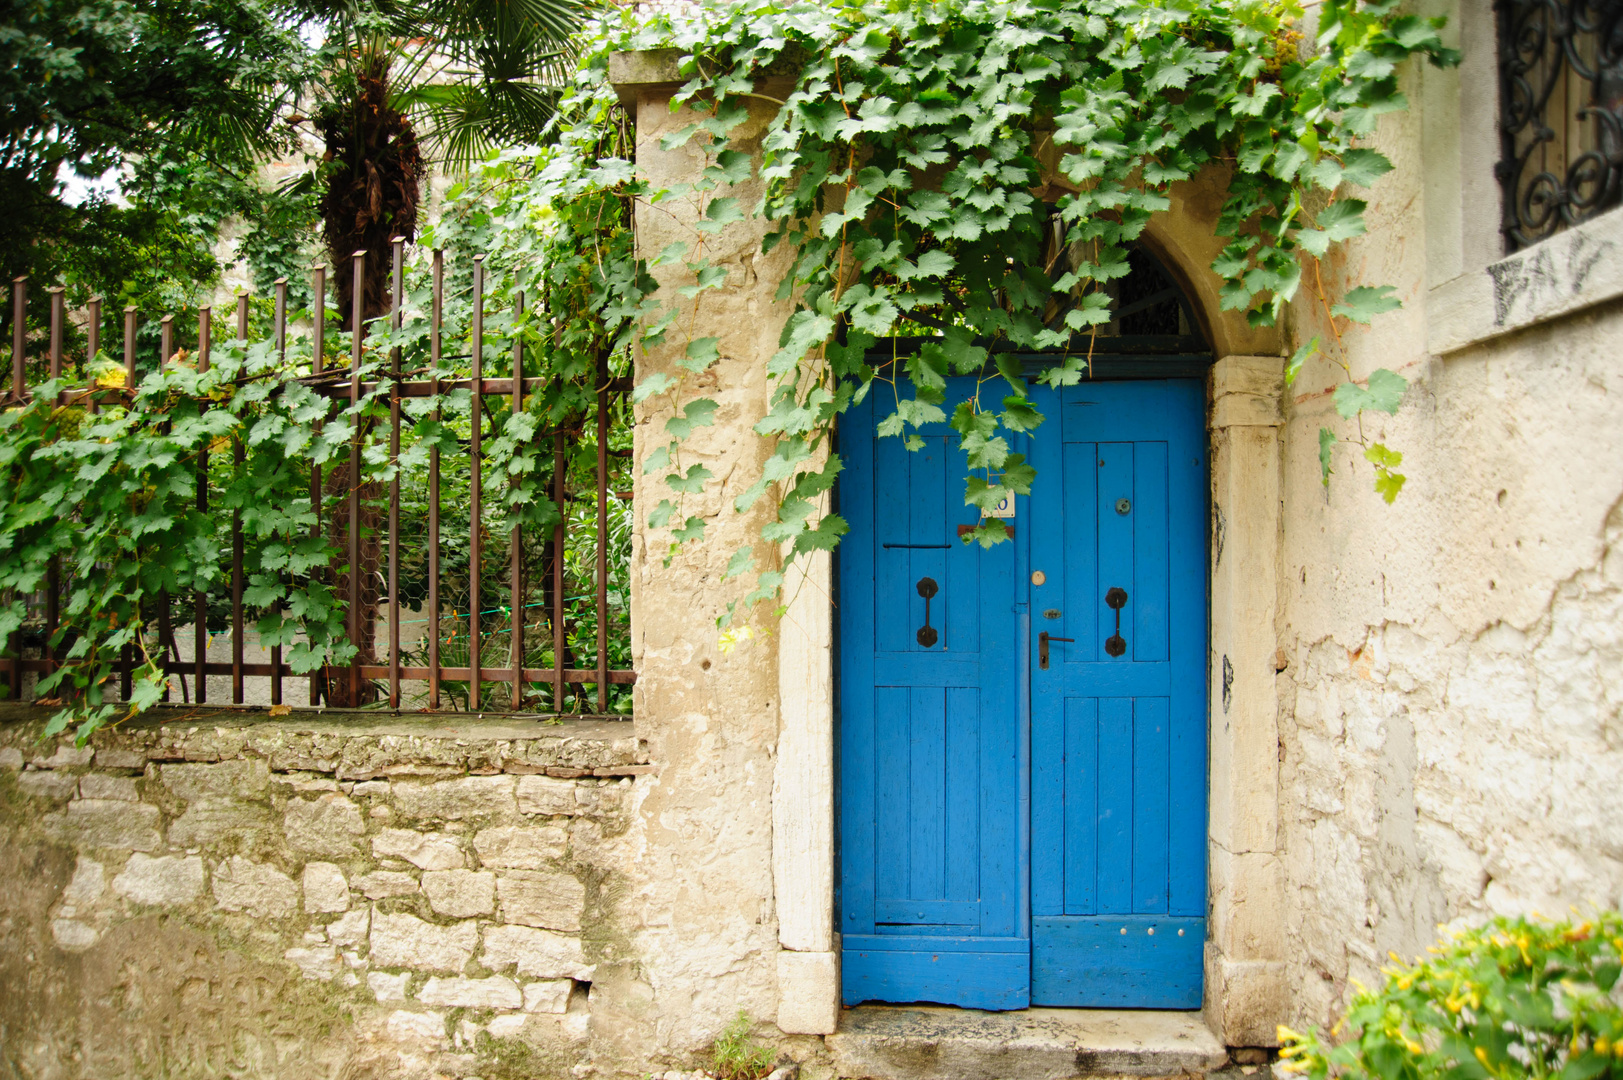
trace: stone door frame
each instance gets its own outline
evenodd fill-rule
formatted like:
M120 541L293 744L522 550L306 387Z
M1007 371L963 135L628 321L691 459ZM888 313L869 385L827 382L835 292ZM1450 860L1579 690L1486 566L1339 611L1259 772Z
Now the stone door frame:
M1205 966L1205 1019L1219 1039L1229 1046L1276 1046L1275 1025L1285 1017L1288 1000L1282 951L1284 892L1278 853L1278 744L1275 691L1277 580L1281 523L1280 432L1283 422L1283 358L1274 355L1222 354L1208 376L1208 426L1211 495L1209 665L1208 937ZM779 740L775 766L773 867L779 930L777 1024L785 1033L828 1034L835 1030L840 1010L839 945L834 913L836 823L832 580L830 555L821 552L791 572L778 643ZM1188 272L1191 259L1161 230L1150 241L1157 255ZM1214 318L1207 337L1221 344L1233 322ZM1218 308L1195 290L1185 288L1207 319Z

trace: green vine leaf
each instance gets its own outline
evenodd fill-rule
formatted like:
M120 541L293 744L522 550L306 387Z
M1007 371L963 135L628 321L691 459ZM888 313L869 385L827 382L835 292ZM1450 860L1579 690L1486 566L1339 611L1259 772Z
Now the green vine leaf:
M1351 382L1342 383L1336 387L1332 399L1337 412L1344 418L1351 419L1366 410L1395 414L1399 409L1402 397L1408 385L1407 380L1388 369L1381 368L1370 374L1367 389Z
M1318 354L1320 338L1316 335L1296 350L1288 361L1284 375L1286 386L1292 385L1299 374L1306 361Z
M1321 427L1319 431L1318 440L1319 446L1318 455L1321 472L1321 479L1324 486L1329 487L1329 480L1332 470L1332 453L1337 440L1333 432L1329 428Z
M717 402L708 398L700 398L691 402L685 407L681 416L669 418L666 423L666 430L676 439L683 440L689 437L696 428L714 425L714 415L719 406Z
M670 473L665 478L666 485L673 491L685 494L697 494L702 492L706 480L713 478L714 474L703 464L693 464L684 474Z
M1402 304L1391 285L1377 286L1359 286L1349 290L1341 302L1332 307L1332 314L1364 324L1370 323L1373 316L1401 308Z
M1391 450L1382 443L1374 443L1365 449L1364 458L1375 466L1374 489L1389 505L1393 503L1406 481L1406 476L1395 471L1404 459L1402 453Z

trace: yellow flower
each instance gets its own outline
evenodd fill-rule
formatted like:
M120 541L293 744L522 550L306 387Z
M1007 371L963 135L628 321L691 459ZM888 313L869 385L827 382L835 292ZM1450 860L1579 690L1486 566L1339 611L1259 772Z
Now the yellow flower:
M1610 1054L1612 1047L1610 1042L1606 1037L1602 1037L1595 1042L1594 1047L1595 1052L1602 1055Z
M1485 1066L1489 1065L1489 1061L1487 1053L1484 1048L1479 1046L1475 1048L1474 1053L1477 1059Z

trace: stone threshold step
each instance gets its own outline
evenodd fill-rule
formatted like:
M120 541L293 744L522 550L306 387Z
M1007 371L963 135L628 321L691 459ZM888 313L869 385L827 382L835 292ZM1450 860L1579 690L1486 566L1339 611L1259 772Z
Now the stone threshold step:
M824 1037L839 1077L884 1080L1067 1080L1096 1077L1160 1078L1203 1075L1227 1065L1227 1053L1196 1012L1042 1008L1000 1013L933 1006L866 1005L843 1010L835 1033Z

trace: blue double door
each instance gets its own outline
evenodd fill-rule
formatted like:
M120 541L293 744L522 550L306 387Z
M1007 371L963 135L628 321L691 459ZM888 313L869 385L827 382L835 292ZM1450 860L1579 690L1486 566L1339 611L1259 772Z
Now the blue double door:
M985 549L958 538L980 515L962 502L967 460L947 425L925 430L919 451L874 430L888 410L870 397L843 421L840 505L852 528L839 549L840 701L840 918L844 1001L933 1002L988 1009L1049 1005L1198 1009L1205 933L1206 713L1205 445L1203 388L1193 379L1095 384L1034 394L1046 422L1020 446L1040 472L1031 496L1014 500L1011 542ZM949 383L948 410L976 388L963 380Z

